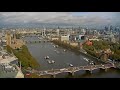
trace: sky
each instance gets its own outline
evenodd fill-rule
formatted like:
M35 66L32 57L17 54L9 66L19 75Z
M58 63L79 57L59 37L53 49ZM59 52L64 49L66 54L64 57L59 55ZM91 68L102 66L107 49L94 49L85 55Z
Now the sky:
M106 25L111 24L115 25L115 24L119 25L120 23L120 13L118 12L0 12L0 25L25 25L34 24L32 25L43 23L62 23L71 24L86 25L90 26L101 25Z

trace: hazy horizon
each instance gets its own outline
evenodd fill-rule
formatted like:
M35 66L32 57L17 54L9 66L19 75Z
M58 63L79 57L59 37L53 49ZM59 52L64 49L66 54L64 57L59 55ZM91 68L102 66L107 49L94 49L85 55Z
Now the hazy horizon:
M83 26L94 27L98 27L108 25L113 25L118 26L120 23L120 19L119 21L120 15L120 13L118 12L0 12L0 27L5 27L9 26L13 27L18 26L33 27L31 26L39 27L40 25L43 26L41 25L49 26L53 25L54 26Z

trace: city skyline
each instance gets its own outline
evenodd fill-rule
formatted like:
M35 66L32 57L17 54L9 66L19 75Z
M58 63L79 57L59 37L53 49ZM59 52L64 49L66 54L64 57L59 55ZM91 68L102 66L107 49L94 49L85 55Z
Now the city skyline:
M77 25L94 26L92 27L96 26L111 25L118 25L120 24L119 17L120 13L118 12L0 12L0 23L1 27L3 25L14 25L12 26L17 25L22 25L22 26L26 25L30 26L31 25L38 25L42 23L46 23L55 24L57 23L58 25L60 24Z
M42 28L38 28L35 26L33 27L31 23L31 28L26 28L22 27L18 28L17 27L13 28L1 28L0 31L0 73L0 78L67 78L65 77L72 78L84 78L88 77L93 78L99 77L100 78L106 77L104 78L120 78L120 73L118 73L120 68L120 31L119 27L113 26L114 25L105 26L104 29L90 28L88 26L84 28L84 27L79 26L78 28L62 28L56 25L57 28L47 28L44 24ZM87 18L88 13L71 13L74 17L85 16L85 14ZM101 12L102 17L107 18L108 18L107 15L102 15L102 13ZM90 13L92 18L93 16L97 14ZM15 15L8 15L9 17L13 17ZM108 17L112 17L112 15L110 16ZM101 73L101 69L103 70ZM33 17L34 15L30 16Z

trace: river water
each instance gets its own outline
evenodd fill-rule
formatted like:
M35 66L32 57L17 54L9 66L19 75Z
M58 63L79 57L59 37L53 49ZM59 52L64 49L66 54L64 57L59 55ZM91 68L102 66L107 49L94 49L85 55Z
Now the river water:
M35 59L36 57L36 59L40 64L40 70L44 70L57 69L68 67L69 67L69 64L72 64L74 66L78 66L89 65L89 62L85 60L85 58L90 59L88 60L95 62L93 63L99 64L99 62L98 62L92 58L89 57L85 55L76 53L68 50L65 52L64 53L64 48L61 47L55 48L53 43L49 42L43 42L39 43L28 43L27 46L30 52ZM92 74L88 72L84 71L80 71L74 73L76 74L73 76L72 76L67 73L62 73L55 76L58 78L70 78L68 77L73 78L120 78L120 70L112 69L108 69L107 71L103 70L101 70L97 69L99 70L94 70ZM40 40L36 37L25 37L24 40L31 41ZM53 64L49 64L46 59L44 59L45 56L49 56L50 57L49 60L53 60L56 62Z

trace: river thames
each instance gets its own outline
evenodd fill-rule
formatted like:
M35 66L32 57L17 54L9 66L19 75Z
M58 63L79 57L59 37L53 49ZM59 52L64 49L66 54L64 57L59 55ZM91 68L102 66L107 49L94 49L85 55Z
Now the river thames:
M89 65L89 62L86 60L92 61L96 64L100 64L100 63L92 58L89 57L83 54L73 52L69 50L64 51L65 49L61 47L54 47L55 45L53 43L49 42L43 42L39 43L30 43L26 44L32 56L37 60L40 65L40 70L44 70L57 69L68 67L71 67L68 65L72 64L74 66L80 66ZM107 71L103 70L94 70L92 74L88 72L84 71L79 71L74 73L76 74L73 76L72 76L67 73L62 73L55 76L58 78L68 78L66 77L75 78L120 78L120 70L115 69L111 68L113 69L108 69ZM25 37L24 40L28 41L32 41L39 40L38 37ZM48 63L48 62L45 58L45 56L49 56L49 60L53 60L56 62L52 64Z

